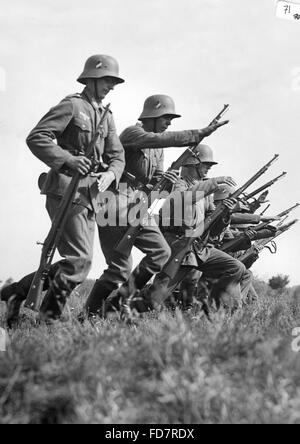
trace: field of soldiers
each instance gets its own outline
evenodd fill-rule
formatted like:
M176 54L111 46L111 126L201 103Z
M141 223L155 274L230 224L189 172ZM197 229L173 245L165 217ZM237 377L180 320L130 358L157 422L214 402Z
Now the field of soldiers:
M64 423L147 424L152 423L163 424L275 423L298 424L300 420L299 392L300 354L292 350L292 331L297 325L300 316L299 289L272 290L265 282L255 281L255 287L260 296L259 301L244 311L228 318L223 314L215 314L212 323L196 310L190 314L165 310L159 313L147 315L134 326L126 326L115 318L103 321L93 327L88 321L82 325L76 321L76 315L92 284L88 282L73 296L63 322L51 327L44 326L34 327L29 319L23 320L22 325L10 334L10 344L5 358L0 360L0 424L47 424ZM4 305L0 304L3 322Z

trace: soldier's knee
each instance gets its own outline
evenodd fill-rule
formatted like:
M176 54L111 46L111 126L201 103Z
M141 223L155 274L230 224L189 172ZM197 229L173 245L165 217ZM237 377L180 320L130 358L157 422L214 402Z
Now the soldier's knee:
M241 262L237 260L236 263L236 275L240 278L238 279L242 279L245 275L247 272L247 270L244 264Z

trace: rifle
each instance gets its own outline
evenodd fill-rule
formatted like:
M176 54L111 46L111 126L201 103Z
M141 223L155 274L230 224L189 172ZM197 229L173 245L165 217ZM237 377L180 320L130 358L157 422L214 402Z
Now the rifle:
M117 244L114 249L115 251L124 255L129 256L134 245L136 239L143 225L139 225L137 226L130 226L123 237ZM143 220L152 204L152 193L156 192L161 193L170 184L169 180L163 177L154 187L151 191L145 187L141 185L141 189L148 195L148 201L147 205L144 205L140 216L141 220ZM169 167L167 171L179 170L187 159L192 155L198 158L198 156L195 150L198 145L205 137L203 137L200 142L186 149L182 155ZM224 107L220 113L216 116L208 126L211 126L219 122L227 111L228 111L229 105L224 105Z
M46 239L42 245L43 245L39 268L36 272L25 302L25 307L26 307L34 311L38 311L42 301L42 295L44 283L49 274L54 255L60 240L62 234L71 208L80 182L83 177L79 172L76 172L66 190L56 214L52 222L51 228ZM84 154L88 159L93 160L95 145L101 133L101 129L111 105L107 105L102 116L97 129L91 141Z
M184 236L173 244L177 251L171 258L165 267L164 266L163 272L171 278L175 277L186 255L190 250L191 245L192 245L196 238L196 235L188 238ZM201 239L203 246L205 245L204 239L208 239L210 231L213 226L219 219L228 208L222 203L209 217L205 219L204 226L204 230ZM232 199L236 199L240 197L248 187L249 187L267 171L279 157L279 155L275 155L273 159L269 162L262 168L250 179L241 187L233 193L230 197ZM195 234L197 232L197 228L194 231Z
M263 250L264 248L268 248L271 253L274 254L277 252L277 246L274 240L283 234L294 226L298 221L297 219L287 224L282 226L277 230L276 235L271 238L263 239L259 241L252 245L250 249L249 249L241 256L238 259L243 263L250 268L253 264L257 260L259 255ZM270 242L273 248L273 252L268 245Z
M280 180L287 175L287 172L283 172L281 175L270 181L256 190L252 192L249 194L245 194L246 201L254 197L258 194L264 191L269 188L275 184Z
M226 252L231 252L236 251L236 250L241 242L248 238L247 234L243 233L241 235L232 240L228 242L220 248L221 251ZM293 210L297 208L300 204L296 204L296 205L290 208L279 214L278 215L277 217L282 218L283 218L289 215ZM252 228L253 231L258 232L269 225L269 222L263 222L257 226Z

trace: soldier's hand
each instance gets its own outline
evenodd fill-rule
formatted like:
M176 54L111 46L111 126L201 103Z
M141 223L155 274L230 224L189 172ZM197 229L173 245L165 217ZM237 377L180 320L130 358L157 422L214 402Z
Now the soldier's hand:
M229 120L228 120L213 124L201 130L203 137L207 137L209 136L213 133L219 128L223 126L228 124L229 122Z
M173 184L177 183L179 178L179 170L170 170L163 174L163 177L169 181Z
M261 219L262 222L269 222L280 221L281 219L281 217L277 216L262 216Z
M231 211L233 211L235 208L238 202L237 199L225 199L224 201L223 199L223 204Z
M108 171L108 172L99 173L98 176L98 188L99 192L105 192L114 181L116 179L115 175L112 171Z
M235 187L237 184L233 178L228 176L223 176L221 177L216 177L215 180L216 181L218 185L227 185L231 187Z
M79 173L83 175L83 176L89 173L92 166L92 162L87 158L84 156L74 156L66 162L66 164L70 169Z

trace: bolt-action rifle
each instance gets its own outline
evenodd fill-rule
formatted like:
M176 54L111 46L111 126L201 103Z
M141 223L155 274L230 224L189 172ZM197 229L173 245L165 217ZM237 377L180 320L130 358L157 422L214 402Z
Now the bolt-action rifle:
M263 251L264 248L268 248L272 254L276 254L277 250L277 246L274 239L276 239L290 229L298 222L298 218L289 223L281 226L278 229L276 233L272 238L262 239L256 242L242 255L238 259L249 269L257 260L259 258L259 254ZM271 245L269 248L269 243Z
M171 257L169 261L162 271L172 279L174 279L179 269L181 264L196 238L198 235L193 236L191 232L189 237L184 236L176 241L173 245L173 249L175 252ZM203 233L200 241L204 247L207 240L208 240L209 234L214 225L223 215L226 210L227 213L228 209L224 204L221 204L209 217L205 219ZM232 199L237 199L257 180L272 166L274 162L278 160L279 155L275 155L273 159L262 168L240 188L233 193L230 197ZM197 233L197 227L193 232Z
M42 300L42 296L44 283L49 274L54 255L60 240L62 234L80 182L83 177L78 171L72 178L72 179L66 190L56 214L52 222L52 225L47 237L43 244L39 268L36 272L25 303L25 307L35 311L39 310ZM95 134L92 139L84 154L89 160L94 160L94 148L101 134L103 124L109 111L110 105L108 105L104 111Z
M242 233L242 234L233 239L228 242L225 243L220 249L221 251L226 252L233 252L237 250L239 246L239 245L243 243L245 239L249 239L246 233ZM283 218L287 216L299 206L300 204L297 204L292 207L284 211L276 216L279 218ZM264 222L255 227L251 227L251 230L257 233L261 230L265 228L269 225L269 222Z
M142 229L142 225L128 227L127 231L120 241L117 244L114 249L115 251L124 255L129 256L134 245L136 239ZM140 217L142 221L146 217L148 210L151 206L152 202L152 193L160 193L164 191L170 184L169 180L164 177L150 190L142 186L142 190L148 195L148 203L145 199L141 199L143 204ZM185 150L183 154L174 162L172 164L168 171L179 170L188 158L192 155L199 159L195 149L198 145L198 143ZM224 107L220 113L213 119L209 126L211 126L217 123L222 119L224 115L229 109L229 105L224 105ZM205 138L204 136L199 143Z

